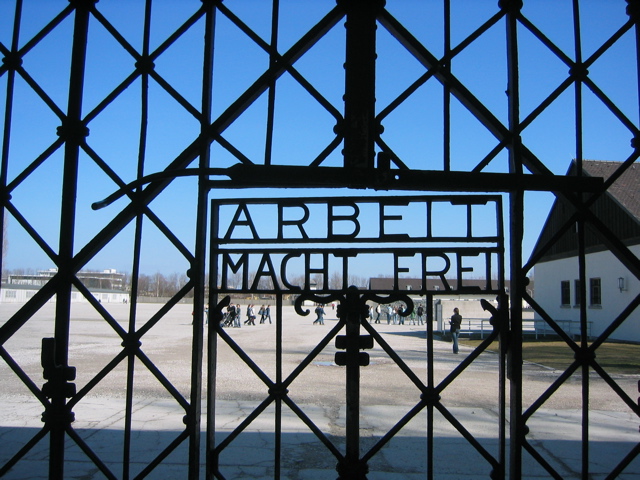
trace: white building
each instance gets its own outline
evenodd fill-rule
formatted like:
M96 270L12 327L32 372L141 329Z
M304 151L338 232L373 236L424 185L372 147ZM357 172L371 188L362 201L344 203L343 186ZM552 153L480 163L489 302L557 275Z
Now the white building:
M585 284L587 321L592 338L599 336L612 325L638 296L640 292L640 281L638 277L640 261L640 164L632 164L590 208L607 229L604 233L591 223L585 221ZM567 226L570 217L574 212L573 207L557 199L552 208L534 251L533 257L540 256L535 265L535 300L554 321L562 321L563 326L571 325L574 333L579 331L581 283L579 279L578 240L577 228L574 221L555 242L553 236ZM613 340L640 342L640 308L634 308L608 337ZM622 166L622 162L583 161L583 170L585 175L607 179ZM624 248L615 256L612 250L617 242L622 242ZM569 174L575 174L575 162L571 163Z
M79 271L76 276L91 292L100 303L126 303L129 299L129 292L125 290L125 274L119 273L113 269L109 269L100 272L96 271ZM40 270L35 274L8 275L7 283L3 283L0 295L0 302L13 303L23 303L29 300L37 291L57 274L57 269ZM71 294L71 302L89 302L82 294L74 289ZM55 302L55 296L50 300Z

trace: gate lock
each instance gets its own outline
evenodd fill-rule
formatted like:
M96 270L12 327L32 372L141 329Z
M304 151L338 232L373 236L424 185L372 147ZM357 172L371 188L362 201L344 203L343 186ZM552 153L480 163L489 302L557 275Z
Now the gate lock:
M374 345L373 337L370 335L360 335L358 339L358 350L368 349L372 349ZM347 362L347 352L335 352L335 363L339 366L346 366ZM336 348L342 350L346 350L347 346L347 336L343 335L338 335L336 338ZM358 352L358 362L359 366L369 366L369 354L365 352Z
M54 338L42 338L41 365L43 368L43 378L48 381L43 385L42 390L43 395L48 398L63 394L65 398L70 398L74 396L76 392L76 384L67 382L75 380L76 375L76 367L57 365L55 357L55 345L56 343Z

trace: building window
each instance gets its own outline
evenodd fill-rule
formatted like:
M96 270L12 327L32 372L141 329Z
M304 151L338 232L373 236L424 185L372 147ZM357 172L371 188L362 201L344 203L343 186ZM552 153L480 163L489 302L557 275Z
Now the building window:
M581 284L579 279L575 279L577 280L574 280L574 306L578 307L579 305L580 307L581 299Z
M5 290L5 298L17 298L17 294L16 290Z
M570 281L561 281L561 305L564 306L569 306L570 304L571 299L570 294Z
M601 278L590 278L590 289L589 287L590 294L590 306L601 306Z

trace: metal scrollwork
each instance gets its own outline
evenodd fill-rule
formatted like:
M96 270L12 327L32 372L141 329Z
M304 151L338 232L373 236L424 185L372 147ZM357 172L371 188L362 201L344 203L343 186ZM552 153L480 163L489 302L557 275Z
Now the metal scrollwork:
M334 293L327 295L319 295L313 294L309 292L306 292L299 295L296 299L294 303L294 307L296 312L301 316L305 316L309 315L310 311L309 309L303 310L303 305L304 301L309 300L314 302L318 304L327 304L335 301L339 302L344 301L344 297L340 294Z

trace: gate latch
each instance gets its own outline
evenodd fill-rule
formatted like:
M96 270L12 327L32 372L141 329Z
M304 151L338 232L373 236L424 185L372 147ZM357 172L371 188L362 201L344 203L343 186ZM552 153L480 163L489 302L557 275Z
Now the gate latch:
M358 350L368 349L372 349L374 345L373 337L370 335L360 335L358 339ZM347 362L347 352L335 352L335 364L341 366L346 366ZM338 335L336 338L336 348L342 350L346 350L347 346L347 336L343 335ZM359 366L369 366L369 354L365 352L358 352L358 362Z
M42 392L46 398L51 398L62 395L66 398L70 398L74 396L76 392L76 384L67 382L75 380L76 374L76 367L57 365L55 357L55 338L42 338L41 364L43 371L43 378L48 381L42 386Z

